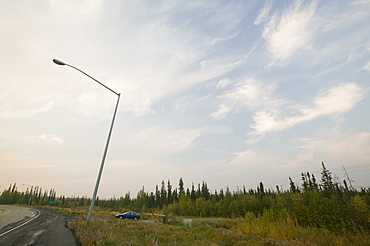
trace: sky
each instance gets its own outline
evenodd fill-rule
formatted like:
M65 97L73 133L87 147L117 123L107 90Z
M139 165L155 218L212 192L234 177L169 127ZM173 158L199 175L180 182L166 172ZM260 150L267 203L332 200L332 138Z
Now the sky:
M19 192L37 184L44 190L55 189L58 196L92 196L117 99L116 95L80 72L68 66L58 66L51 61L56 58L85 72L121 95L118 109L98 194L100 198L120 197L129 192L133 198L142 187L149 192L155 191L155 186L169 180L175 189L181 176L186 189L204 181L212 191L228 188L235 191L239 188L255 189L261 181L268 188L289 189L289 176L299 185L302 172L311 172L319 180L323 161L336 180L351 179L355 188L370 187L370 0L274 1L228 1L180 1L56 0L12 1L0 0L0 191L7 189L10 184L17 183Z

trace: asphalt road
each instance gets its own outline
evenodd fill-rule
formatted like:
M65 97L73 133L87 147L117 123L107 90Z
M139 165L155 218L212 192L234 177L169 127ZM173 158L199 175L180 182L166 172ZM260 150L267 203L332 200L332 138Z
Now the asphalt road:
M48 210L23 207L10 206L0 205L0 245L17 246L30 246L34 245L41 246L72 246L79 245L76 241L70 229L66 228L67 216L52 212Z

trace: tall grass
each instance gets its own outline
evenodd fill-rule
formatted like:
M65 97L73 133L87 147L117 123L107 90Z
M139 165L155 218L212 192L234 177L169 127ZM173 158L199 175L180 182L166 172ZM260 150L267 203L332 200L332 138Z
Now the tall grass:
M129 221L93 221L86 227L85 222L79 221L71 223L69 227L74 230L76 236L82 245L90 246L95 245L174 245L191 245L208 246L217 245L207 238L197 235L180 227L177 227L166 225L159 223L152 223Z
M222 219L194 219L190 225L179 224L180 219L173 221L176 225L157 223L149 223L142 221L111 220L103 221L92 221L87 227L85 221L76 221L69 223L69 227L73 230L77 238L82 245L166 245L185 245L204 245L211 246L216 245L233 246L231 245L242 246L289 245L294 246L315 245L313 244L286 240L269 237L262 237L257 235L242 233L234 228L242 223L241 221Z
M114 215L119 212L98 210L94 212L94 216L105 218L104 220L93 221L86 227L86 221L71 221L68 226L74 231L75 235L82 245L201 245L205 245L209 246L216 245L251 245L255 246L264 245L286 245L309 246L315 245L336 246L343 246L347 245L356 246L370 245L370 236L368 232L355 229L334 232L324 228L308 227L299 226L297 222L290 218L288 214L283 211L276 213L265 211L263 216L256 217L253 213L247 213L245 218L234 219L218 218L193 218L190 224L188 219L185 224L183 218L171 216L169 225L156 222L150 223L143 221L131 221L114 219ZM76 210L53 208L54 211L67 214L86 215L87 208Z
M265 213L263 217L257 217L251 213L247 213L244 222L238 223L237 230L243 233L263 237L269 237L292 241L298 241L304 243L311 243L315 245L335 246L346 245L357 246L370 245L370 235L364 231L357 230L334 232L324 228L306 227L299 226L296 221L292 220L289 216L284 216L278 219L273 220L269 217L269 213Z

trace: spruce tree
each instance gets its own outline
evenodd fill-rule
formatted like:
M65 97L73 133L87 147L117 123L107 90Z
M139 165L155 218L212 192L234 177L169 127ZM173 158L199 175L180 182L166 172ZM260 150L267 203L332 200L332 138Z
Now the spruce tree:
M290 183L290 192L294 193L298 192L298 190L295 184L291 178L292 177L289 177Z
M328 196L334 191L334 184L333 179L331 173L325 166L324 162L322 162L321 182L321 187L325 195Z
M167 204L171 204L173 200L172 195L172 187L170 181L171 180L168 180L167 187Z
M179 191L179 195L182 195L180 194L185 192L184 189L184 185L182 177L180 177L179 184L179 189L178 187Z

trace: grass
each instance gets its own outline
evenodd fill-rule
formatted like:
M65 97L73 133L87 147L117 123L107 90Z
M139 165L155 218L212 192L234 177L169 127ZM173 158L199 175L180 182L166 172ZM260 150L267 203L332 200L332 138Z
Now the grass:
M245 245L261 246L274 245L291 245L302 246L323 245L327 246L348 245L370 245L370 236L365 233L358 232L354 234L340 234L331 232L327 230L315 228L305 228L295 225L293 221L279 222L267 222L260 218L256 218L252 221L247 219L220 219L211 218L207 219L193 219L191 224L184 225L180 219L173 220L170 224L164 224L157 222L153 223L149 223L142 221L114 220L92 221L87 227L85 221L73 221L69 225L82 245L179 245L205 245L209 246L216 245L221 245L225 246L232 245L240 246Z
M362 231L348 232L350 231L333 232L325 229L312 227L304 227L297 225L297 223L288 217L281 218L275 222L267 216L257 217L251 214L247 214L245 218L236 219L214 218L193 218L190 223L185 221L180 217L170 217L170 222L167 224L157 222L151 223L143 221L118 220L114 218L115 212L97 210L94 214L95 217L102 217L106 219L102 220L94 220L87 226L84 220L70 222L68 226L73 230L75 235L82 245L162 245L193 245L206 246L220 245L224 246L233 245L239 246L246 245L256 246L283 245L307 246L318 245L332 246L348 245L355 246L370 245L370 235ZM56 207L51 210L61 213L80 215L86 216L87 209L76 210L62 209Z
M141 221L136 222L134 221L110 220L106 221L97 221L91 222L87 227L84 221L76 221L69 224L69 227L74 231L76 236L82 245L90 246L95 245L165 245L175 245L179 246L184 245L210 246L223 245L225 246L230 245L249 245L253 246L266 245L310 245L308 244L302 244L281 240L261 238L251 235L243 234L231 228L217 227L212 227L203 222L191 227L181 226L177 226L155 222L156 223L148 223Z
M296 241L313 245L338 246L343 245L359 246L366 245L370 245L370 235L363 231L356 230L353 232L346 231L336 232L336 233L323 228L309 227L304 227L300 226L294 221L288 217L279 219L278 221L272 221L263 217L256 218L255 215L247 214L245 220L236 226L237 230L245 234L250 234L262 237L267 237L278 238L283 240Z

